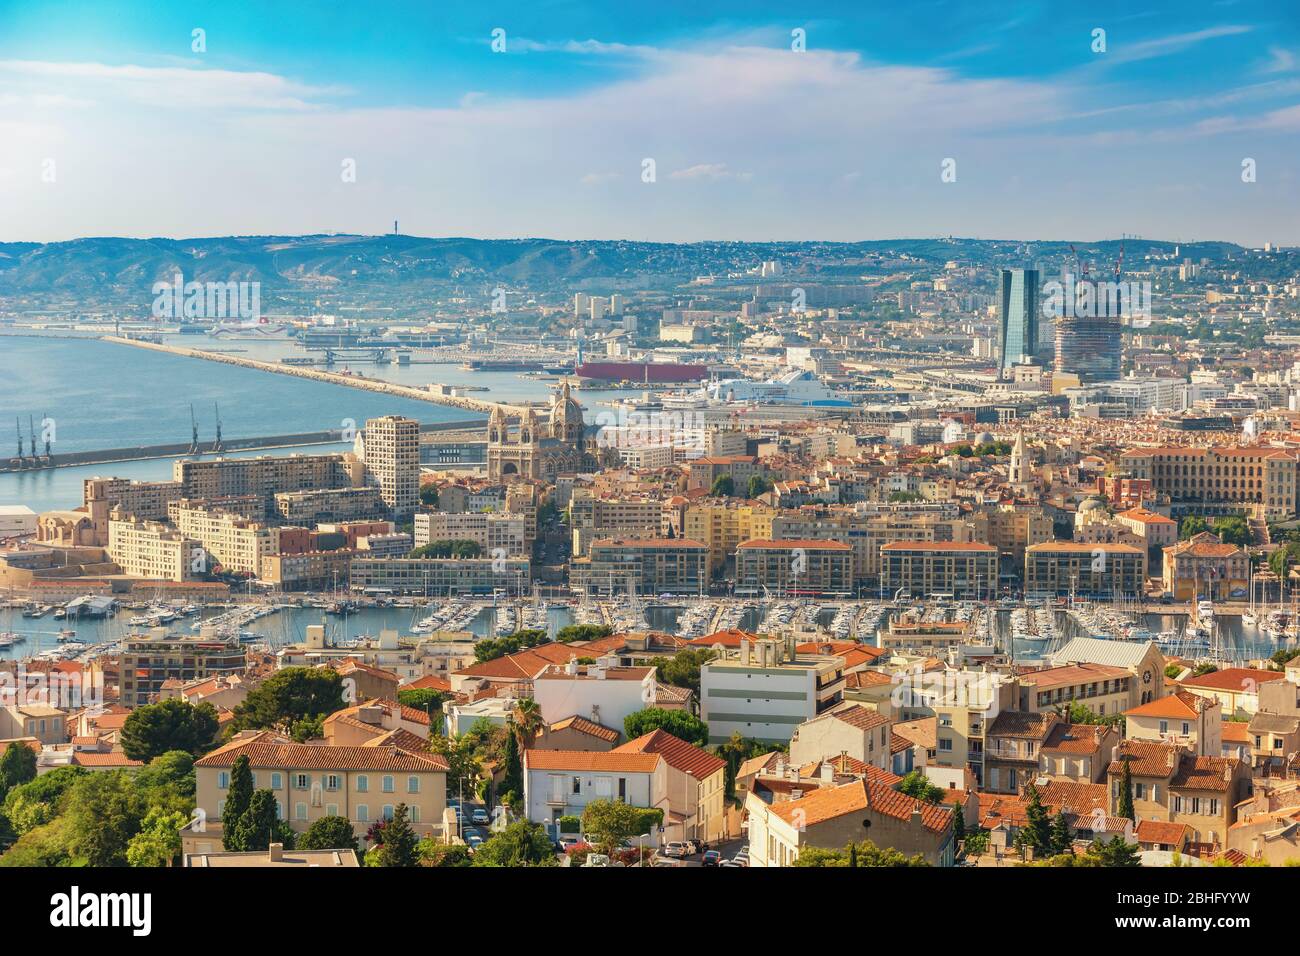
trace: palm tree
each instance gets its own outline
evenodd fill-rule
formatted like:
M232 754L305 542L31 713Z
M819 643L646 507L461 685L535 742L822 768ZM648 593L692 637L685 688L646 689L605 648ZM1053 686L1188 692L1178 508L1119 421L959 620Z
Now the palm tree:
M544 724L539 707L533 698L520 698L515 703L511 717L511 725L520 751L528 748L534 741Z

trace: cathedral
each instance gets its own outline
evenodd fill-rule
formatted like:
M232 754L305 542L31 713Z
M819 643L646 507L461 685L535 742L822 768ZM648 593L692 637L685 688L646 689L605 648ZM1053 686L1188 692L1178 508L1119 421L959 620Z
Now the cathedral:
M493 481L517 475L533 479L554 480L556 476L595 470L597 462L587 449L582 408L571 396L570 387L566 380L543 418L531 407L521 409L500 405L493 406L488 425L488 476Z

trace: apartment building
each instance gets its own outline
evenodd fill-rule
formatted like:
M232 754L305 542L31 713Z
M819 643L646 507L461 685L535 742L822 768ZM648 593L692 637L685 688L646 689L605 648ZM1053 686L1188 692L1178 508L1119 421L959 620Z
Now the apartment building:
M205 460L182 459L173 463L173 481L180 484L181 494L176 497L207 499L241 495L257 495L272 501L275 493L314 489L343 488L361 484L360 466L353 456L336 454L312 455L295 455L285 456L262 456L251 458L221 458Z
M262 560L259 578L264 583L286 591L335 590L349 585L352 559L359 553L352 549L341 549L333 551L309 551L298 553L281 553L265 555Z
M793 652L791 644L776 640L744 640L737 649L727 650L701 667L700 690L700 716L709 725L709 744L725 742L736 732L751 739L780 743L788 742L799 725L838 706L842 702L845 685L844 658L837 656Z
M339 488L317 489L277 493L274 497L275 514L282 520L293 524L312 525L325 522L364 520L380 518L385 514L386 508L378 488L373 487Z
M1250 770L1242 761L1216 756L1197 756L1180 745L1128 740L1121 742L1108 769L1109 793L1109 812L1116 816L1122 798L1124 765L1128 764L1134 810L1138 822L1148 820L1187 825L1191 842L1210 852L1222 849L1227 843L1228 830L1236 820L1236 805L1246 797L1250 787Z
M657 538L609 538L592 541L589 557L572 560L570 567L570 585L576 593L599 594L635 593L640 594L701 594L708 585L707 568L708 549L703 543L689 539Z
M417 512L414 517L414 547L421 547L438 541L455 540L468 540L478 544L484 556L500 555L519 556L531 554L531 544L527 534L527 519L521 515L499 512L467 513Z
M669 810L666 821L665 834L669 839L694 839L712 843L725 839L725 778L726 762L714 754L680 739L662 730L655 730L613 749L613 753L656 754L662 757L667 767L667 791Z
M1181 690L1170 695L1124 711L1126 739L1177 744L1187 747L1191 753L1206 756L1223 756L1222 711L1217 701Z
M604 538L630 537L635 538L657 538L669 533L670 522L666 518L662 503L656 499L610 499L584 494L574 496L569 507L569 520L572 537L572 554L576 557L588 556L592 541Z
M1025 568L1024 587L1026 595L1049 596L1071 595L1103 599L1139 597L1145 593L1147 556L1143 549L1124 544L1058 542L1047 542L1029 546L1025 551Z
M785 867L793 865L802 850L809 847L843 850L845 846L868 839L881 848L892 848L908 856L921 855L931 866L951 866L955 862L954 811L948 806L920 802L884 784L862 779L836 786L814 787L807 794L797 790L798 798L769 804L752 791L746 795L745 806L749 823L750 867Z
M1239 447L1165 447L1132 449L1121 454L1118 465L1136 478L1150 480L1156 494L1168 496L1176 507L1181 503L1195 504L1197 511L1216 510L1225 513L1244 510L1263 518L1285 518L1296 513L1298 485L1297 480L1298 457L1294 450L1263 446Z
M1139 684L1125 667L1083 663L1049 667L1019 675L1018 710L1035 713L1059 712L1073 703L1080 704L1099 716L1114 716L1139 705Z
M172 680L182 683L208 677L243 673L246 666L246 654L237 640L204 633L197 637L168 635L166 628L154 628L146 634L127 637L122 643L119 670L120 700L124 706L135 707L158 700L165 682Z
M757 595L761 594L830 596L851 597L854 593L853 548L849 545L838 541L801 539L779 540L756 539L741 543L736 551L736 594Z
M975 512L967 519L973 528L973 540L993 546L1000 554L1007 555L1017 564L1023 561L1026 549L1031 546L1052 541L1054 537L1052 519L1039 507L1001 506Z
M727 476L732 477L737 493L741 493L747 486L751 477L755 475L766 475L766 467L756 455L733 455L732 456L704 457L698 458L689 463L688 489L711 489L714 482L719 477Z
M367 420L362 437L365 464L368 480L378 485L381 498L389 514L396 519L412 514L419 505L419 476L420 464L419 441L419 422L413 419L391 415Z
M797 766L845 755L863 764L886 770L890 770L892 721L882 713L860 704L847 704L812 718L796 727L790 741L790 762Z
M709 498L696 500L685 505L682 529L684 537L701 542L707 546L710 574L715 577L723 574L742 542L773 537L773 524L779 512L769 506L746 500Z
M1283 772L1300 750L1300 686L1289 680L1269 681L1257 685L1258 708L1247 726L1247 737L1251 765L1261 772Z
M182 582L202 577L208 569L202 543L195 538L184 534L167 524L133 517L118 511L108 523L107 551L115 564L128 576L150 579Z
M363 837L373 823L392 818L396 805L406 803L410 825L422 836L442 832L448 767L444 757L395 743L411 736L400 730L375 738L363 746L337 746L321 743L296 743L267 731L245 732L195 762L197 805L206 813L207 833L195 834L219 842L220 821L230 784L231 771L238 757L248 756L255 788L272 790L279 814L296 832L303 832L323 816L342 816L350 821L358 838Z
M926 739L927 754L926 765L958 769L970 769L981 783L985 777L985 755L988 730L1003 712L1017 709L1017 683L1003 674L969 671L948 671L924 672L919 669L903 675L891 698L895 706L892 716L898 721L911 722L926 718L935 718L933 745Z
M1224 543L1215 535L1207 530L1163 550L1162 584L1165 592L1180 601L1193 601L1206 597L1216 600L1226 600L1245 596L1250 574L1249 556L1245 550L1234 545Z
M793 513L779 513L772 519L770 537L775 540L791 539L834 540L850 545L854 554L854 575L857 582L878 581L880 574L880 548L883 544L899 542L967 542L976 540L974 527L969 522L941 513L871 512L855 508L828 508L808 507Z
M245 519L235 514L198 508L173 507L174 519L177 529L184 535L200 542L209 555L208 570L217 565L224 571L260 576L265 558L280 551L280 528Z
M946 594L958 600L986 600L997 594L998 566L998 549L990 545L976 543L940 542L900 542L881 545L882 586L887 595L907 592L914 600Z
M350 583L353 590L375 593L419 594L432 596L489 595L498 590L512 594L523 594L530 587L531 563L528 559L514 558L439 559L435 558L367 558L357 556L351 562Z
M669 823L668 763L661 754L653 752L575 751L544 750L529 748L523 753L524 801L527 818L534 823L550 823L565 815L581 816L587 805L595 800L617 800L632 806L663 811L665 824ZM657 844L659 837L652 827L650 845Z

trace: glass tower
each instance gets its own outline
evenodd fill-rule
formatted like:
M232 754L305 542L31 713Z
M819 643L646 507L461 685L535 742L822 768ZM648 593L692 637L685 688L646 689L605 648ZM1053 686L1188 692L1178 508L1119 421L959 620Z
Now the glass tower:
M1038 302L1039 274L1035 269L1005 269L1001 271L1000 328L1000 371L1008 373L1014 365L1032 362L1038 349L1039 328L1038 317Z

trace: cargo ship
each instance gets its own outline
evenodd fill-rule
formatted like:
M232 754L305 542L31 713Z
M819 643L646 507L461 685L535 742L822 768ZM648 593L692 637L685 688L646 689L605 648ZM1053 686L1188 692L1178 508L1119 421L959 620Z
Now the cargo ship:
M674 363L634 362L583 362L573 370L580 380L603 383L660 384L685 384L702 382L708 378L709 370L707 366Z

